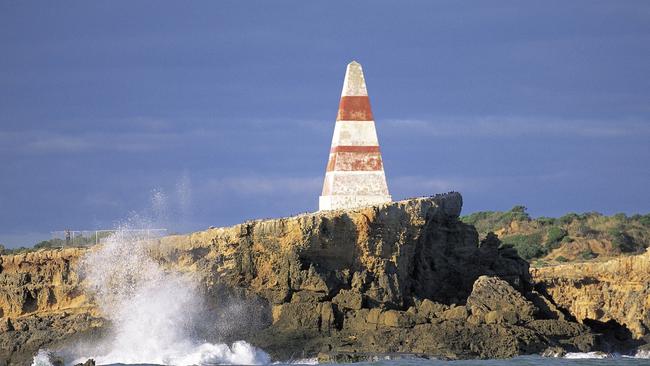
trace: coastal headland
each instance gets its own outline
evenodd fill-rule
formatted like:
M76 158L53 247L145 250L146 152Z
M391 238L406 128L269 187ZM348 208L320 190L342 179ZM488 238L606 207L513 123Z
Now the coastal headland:
M346 210L323 211L285 218L251 221L233 226L159 238L147 245L148 254L168 270L186 274L199 283L205 302L205 337L222 342L244 339L268 352L276 361L315 356L322 361L353 361L370 354L408 354L449 359L510 357L523 354L558 354L575 351L630 351L647 343L650 326L650 254L646 253L599 263L568 264L531 270L512 247L502 245L495 235L481 240L475 227L459 220L463 200L459 193L450 193ZM81 263L85 255L98 247L43 250L0 257L0 360L6 364L29 364L35 352L44 347L54 349L85 339L101 338L111 325L97 305L96 295L87 289Z

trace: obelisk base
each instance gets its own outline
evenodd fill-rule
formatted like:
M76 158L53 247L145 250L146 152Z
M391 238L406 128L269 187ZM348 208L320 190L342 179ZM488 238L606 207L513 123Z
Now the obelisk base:
M329 196L319 196L319 210L349 209L354 208L377 205L393 201L390 195L331 195Z

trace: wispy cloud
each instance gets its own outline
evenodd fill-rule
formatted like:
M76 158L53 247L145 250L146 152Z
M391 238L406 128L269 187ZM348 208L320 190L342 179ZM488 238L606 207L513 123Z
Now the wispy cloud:
M212 179L203 183L201 189L221 193L233 193L251 195L286 194L296 194L313 193L320 194L320 188L322 187L323 177L274 177L252 176L245 176L243 177L229 177Z
M427 195L435 193L464 189L467 185L467 183L459 179L452 179L438 178L419 176L399 176L388 180L388 183L391 189L402 192L407 192L413 195Z
M96 127L90 132L84 124L73 122L67 124L65 129L33 129L0 131L0 150L24 153L80 153L98 151L131 152L142 152L166 149L173 147L202 144L219 145L230 145L237 142L257 141L257 146L266 142L275 143L293 132L302 135L308 133L329 135L332 125L320 121L291 119L286 120L274 119L263 120L257 119L234 121L228 121L229 127L223 128L224 121L174 121L145 117L132 118L107 121L95 121L92 125ZM112 126L108 130L105 126Z
M399 194L403 194L407 196L422 196L453 191L480 193L484 193L496 190L513 184L526 185L541 184L539 183L550 184L560 182L571 176L571 173L566 171L554 171L550 173L543 172L539 174L510 175L448 176L437 177L428 175L408 176L399 176L388 179L388 184L391 191Z
M600 120L578 119L564 119L533 117L502 116L476 117L455 117L437 117L429 119L395 119L383 121L384 128L393 130L397 132L425 134L433 136L502 137L522 137L526 136L545 137L568 137L605 138L639 136L650 136L650 121L632 120Z

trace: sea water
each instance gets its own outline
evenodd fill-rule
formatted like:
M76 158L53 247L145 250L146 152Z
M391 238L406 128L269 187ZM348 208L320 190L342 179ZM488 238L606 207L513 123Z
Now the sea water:
M334 366L356 365L363 366L483 366L601 366L611 366L615 365L632 366L650 365L650 359L641 357L630 357L614 355L608 355L604 357L599 354L593 353L579 353L577 354L568 354L567 357L557 358L553 358L537 356L523 356L507 359L475 360L468 360L448 361L440 360L418 359L377 360L370 362L362 362L350 364L327 364ZM304 360L298 360L291 362L275 362L269 365L277 366L290 365L312 365L317 364L316 359L308 359ZM45 354L38 354L34 360L33 366L52 366ZM197 365L242 364L235 361L234 363L225 363L223 359L222 362L193 363ZM146 363L141 365L158 365ZM120 363L109 365L125 365Z

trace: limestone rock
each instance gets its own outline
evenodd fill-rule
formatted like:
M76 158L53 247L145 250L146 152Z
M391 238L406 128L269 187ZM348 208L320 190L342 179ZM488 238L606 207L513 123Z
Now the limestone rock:
M442 317L442 315L445 311L449 309L450 306L434 302L428 299L423 299L419 304L417 308L417 313L429 319Z
M650 333L650 252L639 255L621 257L604 262L579 263L531 269L531 274L540 293L546 294L553 303L581 322L592 322L593 326L605 325L610 322L615 322L618 328L613 331L628 332L631 339L640 339Z
M517 291L505 281L495 277L480 276L474 284L473 290L467 300L467 306L470 310L472 314L483 316L488 324L504 322L514 324L520 321L525 322L533 320L533 315L536 310L533 304L524 298L521 293Z
M332 300L333 303L339 306L339 308L357 310L361 309L363 305L363 299L362 294L356 291L348 290L340 290L339 292Z
M389 310L382 313L381 316L381 321L385 326L397 328L411 328L415 323L414 317L410 314L406 312L393 310Z
M571 328L570 322L537 324L533 319L548 319L521 295L532 287L528 264L512 252L489 243L479 246L477 229L458 220L463 200L458 192L345 211L327 211L277 219L252 221L226 228L215 228L186 235L173 235L153 241L148 249L154 260L170 270L191 274L202 287L208 307L223 317L231 304L246 308L247 319L238 319L238 326L221 331L219 339L205 338L210 341L245 339L267 351L278 360L287 360L293 355L315 356L319 354L364 355L395 352L449 358L504 357L539 352L558 344L566 348L591 347L594 335L585 327ZM86 250L53 250L1 258L0 269L0 328L0 359L19 364L30 359L41 346L55 347L92 332L102 333L105 325L91 297L84 292L83 277L78 265Z
M443 312L441 318L448 320L465 320L468 318L469 314L468 309L464 306L455 306Z

